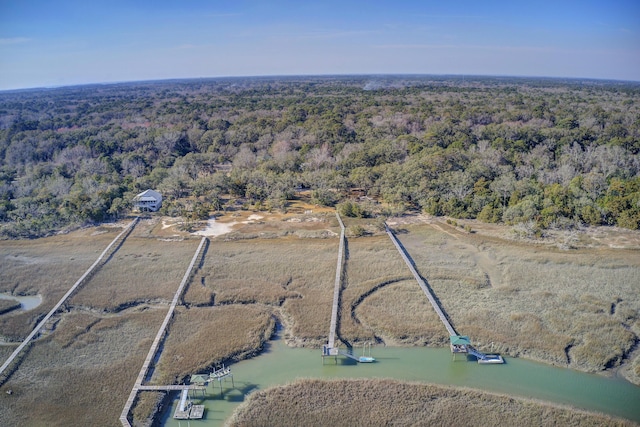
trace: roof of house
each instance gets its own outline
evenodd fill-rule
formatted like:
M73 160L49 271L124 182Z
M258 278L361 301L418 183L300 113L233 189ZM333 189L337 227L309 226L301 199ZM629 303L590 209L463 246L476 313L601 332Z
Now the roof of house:
M161 194L153 190L149 189L135 196L134 200L146 201L153 200L157 201L162 200L162 198Z
M470 338L467 336L452 335L454 336L450 336L450 340L451 344L456 345L470 345L471 343Z

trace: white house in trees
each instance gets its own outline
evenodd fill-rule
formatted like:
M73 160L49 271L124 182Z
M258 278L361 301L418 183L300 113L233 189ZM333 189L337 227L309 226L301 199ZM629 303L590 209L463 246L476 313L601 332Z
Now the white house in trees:
M162 204L162 198L161 194L153 190L149 189L135 196L133 200L135 209L141 212L154 212L159 210Z

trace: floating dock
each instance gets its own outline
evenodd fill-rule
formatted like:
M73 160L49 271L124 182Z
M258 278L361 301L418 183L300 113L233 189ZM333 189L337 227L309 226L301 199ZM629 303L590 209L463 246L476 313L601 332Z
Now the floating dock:
M183 389L182 392L180 401L178 406L174 414L174 419L202 419L204 414L204 405L193 405L188 399L188 395L189 389Z
M192 271L207 241L207 237L203 237L180 283L168 310L164 320L151 346L128 398L126 402L120 417L121 424L125 427L131 427L129 420L129 414L139 390L143 389L143 383L147 374L148 370L161 342L165 335L168 325L172 318L175 309L190 277Z

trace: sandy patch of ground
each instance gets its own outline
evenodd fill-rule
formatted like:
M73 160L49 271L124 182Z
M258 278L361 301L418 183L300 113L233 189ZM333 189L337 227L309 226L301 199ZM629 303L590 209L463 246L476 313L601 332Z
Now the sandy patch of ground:
M178 224L178 222L174 221L175 222L170 222L166 219L163 219L162 222L162 230L172 227Z
M192 234L196 235L214 237L226 234L232 231L235 225L239 224L239 222L235 221L223 223L218 221L214 218L210 218L207 222L206 227L202 230L197 231Z

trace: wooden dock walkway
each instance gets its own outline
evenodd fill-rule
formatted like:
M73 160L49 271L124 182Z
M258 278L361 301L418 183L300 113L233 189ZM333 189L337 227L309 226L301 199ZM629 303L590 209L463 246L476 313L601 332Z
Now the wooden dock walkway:
M189 385L144 385L138 386L138 391L171 391L192 390L206 390L206 386L203 386L191 384Z
M97 259L75 283L50 311L36 326L31 332L9 357L0 368L0 376L8 368L22 351L41 330L43 327L58 310L79 288L103 263L107 259L111 256L133 229L139 220L138 216L132 221L114 239L100 255Z
M430 289L414 267L414 263L407 252L397 239L394 233L389 228L385 222L385 228L387 233L412 273L421 288L427 297L437 314L449 333L450 336L458 335L450 323Z
M208 238L203 237L191 261L175 294L171 304L163 322L152 344L148 354L143 364L120 417L121 424L126 427L131 427L128 418L130 410L133 405L136 396L139 390L144 390L142 384L146 376L150 365L155 355L169 323L172 318L174 310L178 303L185 287L191 275L193 268Z
M337 350L335 347L335 340L339 306L342 281L342 276L344 263L345 227L338 212L335 213L341 228L338 256L335 278L333 301L329 337L327 346L330 355L337 355Z

